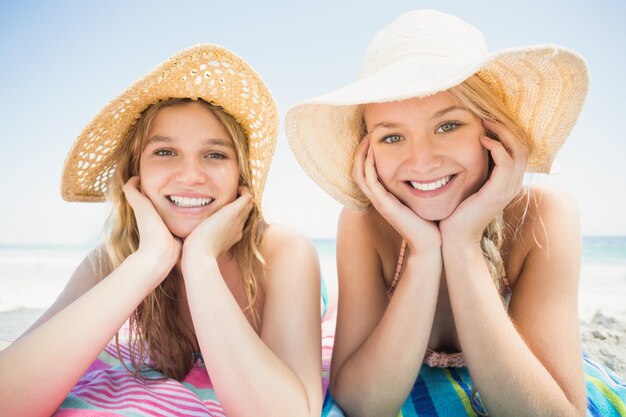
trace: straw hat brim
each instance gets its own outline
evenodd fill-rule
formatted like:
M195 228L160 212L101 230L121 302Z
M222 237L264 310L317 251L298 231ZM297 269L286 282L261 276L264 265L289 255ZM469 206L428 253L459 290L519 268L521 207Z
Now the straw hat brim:
M548 173L558 150L570 132L581 110L588 88L587 68L584 60L574 52L558 46L545 45L522 48L513 48L491 53L473 62L459 61L434 56L427 60L423 56L413 62L409 59L388 66L374 75L366 77L325 95L308 100L292 108L286 115L286 131L290 148L304 170L318 185L343 205L358 210L364 210L370 202L351 179L354 151L360 140L361 104L387 102L432 95L458 85L475 73L495 90L528 133L526 140L532 140L534 152L530 155L527 171Z
M278 109L270 91L258 74L246 61L225 48L210 44L202 44L178 52L129 87L104 107L83 130L74 143L65 161L61 184L61 196L67 201L99 202L105 199L108 183L116 167L112 157L133 126L146 108L162 100L177 98L201 99L224 108L241 125L248 137L249 161L253 177L252 186L255 202L260 210L263 189L276 143L279 125Z

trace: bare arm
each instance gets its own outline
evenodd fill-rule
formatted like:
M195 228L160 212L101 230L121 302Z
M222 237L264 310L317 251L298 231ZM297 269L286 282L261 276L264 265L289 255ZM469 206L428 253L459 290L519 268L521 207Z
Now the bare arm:
M585 390L583 380L577 313L577 294L580 252L580 238L577 213L574 202L561 194L543 192L535 213L528 216L532 226L524 229L522 239L538 239L528 254L516 283L510 308L510 318L504 309L482 256L479 245L469 245L444 237L443 254L451 301L460 342L473 379L490 414L494 416L583 416L585 412ZM545 232L541 226L539 216L545 226Z
M395 416L409 394L418 374L430 335L434 315L441 272L441 261L440 248L436 245L430 252L412 253L405 259L406 267L393 296L388 304L381 266L371 235L363 231L367 228L363 219L368 215L344 210L339 225L338 247L339 305L337 327L331 367L331 390L338 404L351 416Z
M95 280L89 273L91 262L83 263L71 279L71 284L64 292L68 298L63 297L39 320L39 324L0 353L0 415L49 416L55 411L78 380L107 344L139 303L153 287L148 282L154 282L154 274L161 274L155 262L148 262L140 255L132 255L107 277L67 306L63 305L77 294L83 285L87 286Z
M579 221L575 203L561 193L535 191L531 193L530 210L525 227L515 243L532 241L515 285L514 297L511 302L511 318L505 311L487 268L480 245L482 231L497 212L504 209L519 192L526 167L526 156L520 141L509 129L497 123L483 120L485 127L498 135L499 141L485 136L480 139L493 158L494 166L490 176L481 189L462 202L451 216L441 221L442 250L451 304L461 345L473 379L490 414L497 416L517 415L542 416L579 416L585 413L585 395L577 316L577 295L580 253Z
M82 375L136 307L167 275L180 256L180 243L174 239L163 223L150 202L138 189L138 178L134 177L123 189L134 210L142 240L138 249L102 281L95 285L102 255L99 251L84 261L74 274L68 286L49 311L19 339L0 353L0 415L49 416L55 411Z
M320 280L319 263L313 246L308 240L292 231L271 225L264 234L263 251L267 264L265 280L258 283L265 286L265 296L260 336L253 329L224 281L214 257L187 252L187 241L183 253L183 272L191 314L204 360L220 402L229 416L320 416L322 403L321 384L321 337L319 304L320 296ZM224 222L234 229L236 221ZM230 232L216 233L223 236Z
M28 334L55 315L88 291L99 282L111 271L105 270L103 259L106 256L102 247L95 249L83 259L60 294L52 305L19 337L21 338Z
M435 224L422 219L388 192L378 180L374 156L367 137L357 147L352 177L376 209L364 214L344 210L340 220L338 244L339 311L331 371L331 388L336 400L350 416L395 416L408 395L417 377L430 335L436 306L442 265L439 230ZM387 241L382 234L388 233L377 226L387 221L407 242L409 251L403 276L390 302L387 302L380 252ZM394 358L390 367L389 358Z

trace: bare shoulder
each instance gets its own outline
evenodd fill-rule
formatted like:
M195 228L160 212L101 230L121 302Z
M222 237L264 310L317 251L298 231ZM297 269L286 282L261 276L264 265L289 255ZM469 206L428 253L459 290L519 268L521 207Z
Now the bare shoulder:
M320 266L316 250L311 240L299 232L291 228L281 225L272 224L267 227L264 233L261 250L265 263L264 269L265 287L268 296L277 291L285 293L310 293L314 291L319 291L320 283Z
M562 188L551 186L534 186L528 188L527 195L519 200L510 207L505 218L510 226L515 226L521 233L519 237L526 240L530 236L540 244L546 243L550 235L556 232L565 232L569 229L576 234L579 229L579 214L577 204L572 195ZM567 232L564 236L570 235Z
M566 190L552 186L534 186L528 188L526 195L510 206L505 212L506 234L505 253L507 253L506 267L508 276L513 283L529 260L534 253L534 258L553 259L560 253L567 254L573 259L580 250L581 241L579 212L575 199Z
M114 269L112 265L111 260L104 244L101 244L93 249L82 261L75 273L82 275L87 279L92 280L94 285L101 281L105 277L111 273Z
M402 242L402 238L398 233L374 208L370 207L367 211L359 212L345 208L340 215L337 242L337 252L341 255L338 259L338 263L344 263L350 259L363 266L367 263L372 271L382 272L382 280L390 280L397 265L398 256Z
M393 228L376 210L371 207L364 211L357 211L344 207L340 215L338 230L338 245L340 245L342 240L346 240L350 241L352 245L356 244L374 249L378 252L382 251L386 248L396 246L393 242L398 240L399 236Z
M24 334L29 333L77 299L96 285L112 271L111 264L104 246L98 246L87 255L85 257L77 267L71 276L66 285L53 304L44 313Z
M339 230L346 229L351 233L355 233L362 237L371 237L375 236L380 232L389 227L388 223L384 220L376 210L371 207L364 211L358 211L344 207L340 213L339 224Z
M261 251L264 258L269 265L276 261L287 258L298 259L302 260L311 259L317 260L317 253L311 240L300 232L292 228L282 225L272 224L267 226L263 236Z

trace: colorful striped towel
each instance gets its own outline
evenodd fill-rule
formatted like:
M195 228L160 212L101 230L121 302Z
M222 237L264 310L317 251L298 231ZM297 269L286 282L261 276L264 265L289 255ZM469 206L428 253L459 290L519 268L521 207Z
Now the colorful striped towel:
M471 407L471 380L467 368L431 368L427 366L422 366L420 373L408 399L404 403L398 417L441 417L445 416L456 417L468 416L475 417L479 416ZM584 362L588 401L587 417L626 417L626 385L607 369L595 363L585 355ZM327 417L339 417L344 415L332 398L329 392L325 399L322 416ZM480 402L476 400L475 407L479 410L484 411Z
M123 416L131 417L148 416L168 417L177 416L220 417L225 415L215 393L207 372L200 359L182 382L170 379L147 383L135 378L122 364L121 360L129 362L129 352L127 347L122 343L119 356L114 344L110 343L89 368L70 393L53 416L58 417L100 417ZM327 389L335 320L331 319L322 322L323 336L322 349L323 353L322 378L324 393ZM147 372L146 376L153 378L163 377L158 372ZM0 341L0 350L8 346L10 342Z

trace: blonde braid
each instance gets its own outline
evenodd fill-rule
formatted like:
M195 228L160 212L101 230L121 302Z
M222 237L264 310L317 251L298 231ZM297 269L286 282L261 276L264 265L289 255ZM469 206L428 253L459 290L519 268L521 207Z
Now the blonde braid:
M501 212L490 222L484 230L481 240L481 247L484 258L487 264L488 268L498 292L502 293L501 280L505 273L503 256L502 255L502 248L504 241L504 226L503 213Z

